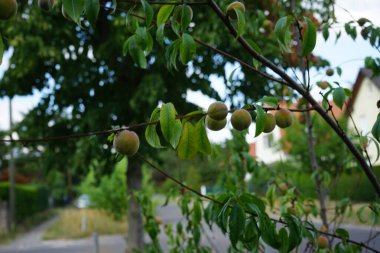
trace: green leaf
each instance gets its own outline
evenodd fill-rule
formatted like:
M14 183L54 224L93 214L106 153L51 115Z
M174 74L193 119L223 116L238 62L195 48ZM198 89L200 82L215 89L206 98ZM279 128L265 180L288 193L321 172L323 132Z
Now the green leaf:
M183 5L182 8L181 22L182 30L185 31L187 29L193 18L193 12L192 8L188 5Z
M175 6L173 5L163 5L159 10L157 16L157 26L159 27L167 21L171 14Z
M140 68L145 69L147 68L147 63L144 52L141 48L136 42L136 36L132 36L134 37L129 41L128 47L129 46L128 50L131 56L134 61Z
M141 2L143 9L145 13L146 19L146 24L147 28L151 24L153 19L154 13L152 8L148 2L144 0L141 0Z
M302 241L302 229L303 227L298 218L291 215L287 215L284 217L288 225L289 234L289 238L288 251L290 251L297 247Z
M174 105L171 103L166 103L161 106L160 115L160 121L161 131L164 137L170 144L174 149L176 148L179 142L181 137L182 127L181 121L178 119L176 119L176 111Z
M289 239L287 231L285 228L281 228L279 231L279 237L280 245L279 252L282 253L288 253L289 243Z
M199 225L202 219L202 210L201 203L198 199L198 201L195 201L193 209L193 218L192 220L194 225Z
M248 193L243 193L239 198L240 202L244 205L244 209L257 214L259 216L262 214L260 213L265 213L265 202L256 196Z
M164 32L165 24L161 24L163 25L158 26L156 33L156 39L159 44L163 47L164 45Z
M233 84L233 78L236 71L237 70L241 67L238 67L236 68L231 72L229 76L228 81L230 84Z
M342 71L341 67L336 67L337 72L340 77L342 75Z
M375 144L376 150L377 155L374 163L376 163L378 160L380 156L380 149L379 142L378 142L373 138L369 136L369 138L373 140L374 144Z
M178 39L174 41L168 46L165 55L166 58L168 69L171 70L173 66L177 71L177 59L181 43L181 41L182 40Z
M345 240L349 239L349 235L348 231L342 228L339 228L335 230L335 234L339 235L343 240L343 241L347 241Z
M85 8L85 1L87 0L63 0L63 7L68 16L73 19L73 21L79 24L79 20Z
M150 145L155 148L160 148L164 147L161 144L160 139L157 133L156 128L157 127L155 123L154 125L151 125L147 126L145 133L145 137L149 145ZM152 113L151 115L150 122L153 122L159 120L160 114L160 110L159 108L155 108Z
M380 142L380 113L379 113L371 131L372 134L375 139L379 142Z
M237 18L237 37L241 36L244 32L246 24L244 13L240 10L240 9L236 8L234 10L236 14Z
M194 140L195 132L195 128L191 123L187 121L188 122L184 122L182 129L182 135L179 142L177 149L177 153L179 158L185 160L189 160L193 158L194 158L198 151L196 141Z
M267 104L275 108L277 108L278 104L278 99L274 97L264 97L262 98L258 101L265 103L263 104Z
M256 122L255 137L256 137L262 133L264 129L265 125L266 118L266 114L262 107L256 104L255 103L256 111Z
M235 203L232 209L229 219L229 237L233 247L237 247L236 246L237 243L240 238L240 236L244 230L245 226L245 213L241 206L237 203Z
M86 0L86 16L92 27L95 27L98 16L100 9L100 7L99 0Z
M322 29L322 34L325 40L326 42L329 36L329 25L327 24L325 24Z
M291 16L287 16L279 19L276 23L274 31L278 41L281 50L285 52L290 52L291 33L290 28L292 21L293 23L293 19Z
M344 88L340 87L339 87L335 89L334 88L333 95L333 100L338 107L342 109L343 106L345 101L345 92Z
M4 46L2 36L0 32L0 66L2 63L3 56L4 50Z
M279 242L275 227L274 225L266 214L260 217L260 228L262 235L262 239L265 243L274 248L277 249L280 247L280 242Z
M276 187L273 183L268 189L266 193L266 198L268 202L271 209L273 209L275 200L275 193Z
M180 48L180 57L181 61L184 65L186 64L193 59L196 51L196 46L194 40L192 36L186 33L183 33L182 36Z
M211 153L211 145L210 143L207 135L204 117L202 117L197 123L195 127L195 133L194 137L196 140L197 146L197 150L206 155L212 154ZM203 114L203 111L200 112Z
M306 22L306 28L303 39L302 48L302 52L301 52L304 57L308 55L312 52L315 47L316 43L316 27L315 27L310 19L306 17L304 17L304 18Z

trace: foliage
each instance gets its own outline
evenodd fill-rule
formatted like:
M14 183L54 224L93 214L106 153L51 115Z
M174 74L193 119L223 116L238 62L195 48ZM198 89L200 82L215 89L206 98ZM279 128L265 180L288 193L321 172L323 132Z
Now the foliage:
M76 1L62 0L63 15L75 22L70 25L59 15L61 3L57 4L51 13L43 15L27 2L20 6L20 14L9 27L7 22L0 24L1 32L11 39L5 43L5 48L13 47L14 51L10 61L11 66L1 81L0 94L12 97L17 94L28 94L35 88L41 91L45 86L49 88L41 102L18 127L21 137L32 134L36 137L52 134L75 133L118 125L144 122L152 109L151 119L159 122L150 122L145 134L146 140L153 148L171 147L181 159L192 159L198 154L210 155L212 151L204 123L205 113L196 111L183 116L179 112L195 110L195 106L182 102L187 89L196 89L215 98L217 94L209 85L211 73L225 78L225 67L238 61L244 67L235 78L229 78L227 85L227 99L246 113L253 111L257 137L263 131L266 119L264 106L267 101L275 101L272 110L279 110L279 97L284 98L284 83L298 92L285 95L288 104L303 95L334 129L350 148L355 151L356 147L347 137L341 127L326 113L331 109L328 102L330 95L337 106L342 108L350 92L335 81L323 95L323 109L310 95L309 67L322 68L327 64L311 54L316 44L317 31L322 21L325 40L329 35L329 27L336 22L334 15L334 5L326 0L315 6L306 1L299 1L293 6L288 2L268 1L257 4L252 12L245 13L245 8L232 8L229 1L208 1L208 9L194 13L192 7L183 2L153 7L145 0L133 3L104 0L104 9L94 1ZM164 175L195 194L185 192L177 201L187 222L185 230L178 222L175 235L168 225L166 233L173 242L173 251L210 251L200 245L202 215L210 226L216 223L231 241L231 250L241 251L245 249L257 251L261 241L280 252L289 252L296 248L304 238L312 242L317 242L318 232L307 220L308 216L305 206L307 199L297 194L294 188L284 190L274 181L267 189L264 199L248 192L245 179L257 166L243 141L244 133L234 135L239 140L230 142L232 152L225 156L226 169L222 181L225 192L212 197L209 206L204 209L198 193L157 168L141 155L138 156ZM111 167L112 163L105 140L99 139L70 141L65 149L55 142L51 142L41 148L32 145L47 161L54 163L58 157L66 162L64 166L54 164L49 169L65 170L82 176L93 156L101 156L101 175ZM93 201L108 210L115 210L118 218L124 210L124 205L114 201L125 199L125 187L115 194L113 186L125 183L124 172L116 169L110 177L103 176L99 184L103 191L117 197L111 204L92 186L96 183L93 169L81 187L91 194L97 193ZM313 177L321 178L326 186L347 167L346 152L338 142L330 141L332 134L327 132L322 136L330 145L327 150L316 145L323 171ZM145 227L153 242L157 244L158 224L153 218L153 207L150 197L142 191L129 197L141 201L145 221ZM351 245L346 231L337 230L342 242L336 247L335 251L360 251L355 245ZM304 75L303 82L297 82L279 67L287 68L299 66ZM370 44L379 49L378 28L365 25ZM276 199L281 203L280 220L271 219L265 211L267 204L273 211ZM354 152L375 187L379 186L363 156ZM245 50L240 50L225 36L217 36L225 26ZM345 198L339 201L337 212L342 214L349 206L349 199ZM347 23L344 28L351 38L356 39L356 28ZM209 45L200 48L196 45L205 45L198 36L227 51L220 51ZM366 63L377 73L378 61L366 59ZM337 149L338 159L331 157L335 165L327 167L331 154ZM184 231L191 236L181 242L179 237ZM277 222L286 223L285 227L277 228ZM209 49L216 51L216 55L210 57ZM373 136L378 139L377 124ZM146 144L140 152L149 150ZM271 77L273 72L282 78ZM297 148L291 139L291 148ZM268 96L265 102L261 99L264 95ZM23 18L29 20L25 26ZM215 22L218 15L221 22Z
M98 169L99 164L95 160L91 167L85 179L83 180L78 189L81 194L87 194L90 198L90 202L92 207L97 208L104 210L112 215L116 219L122 219L122 218L126 212L127 206L126 180L127 160L123 158L115 167L115 168L111 174L102 176L98 181L95 176L95 170ZM117 185L119 187L114 187Z
M18 199L18 203L16 206L15 214L17 222L21 221L33 214L40 212L48 208L48 190L46 186L42 185L16 185L16 194ZM9 196L9 183L0 183L0 200L4 200L7 201Z

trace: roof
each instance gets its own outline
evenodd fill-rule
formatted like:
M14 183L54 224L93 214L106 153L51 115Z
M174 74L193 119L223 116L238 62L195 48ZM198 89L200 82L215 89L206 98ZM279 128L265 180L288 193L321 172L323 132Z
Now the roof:
M355 101L360 89L364 79L367 78L368 78L374 83L376 87L380 89L380 76L374 77L373 76L373 72L369 69L361 68L359 71L358 75L354 84L352 91L352 96L348 103L348 107L349 111L352 111Z

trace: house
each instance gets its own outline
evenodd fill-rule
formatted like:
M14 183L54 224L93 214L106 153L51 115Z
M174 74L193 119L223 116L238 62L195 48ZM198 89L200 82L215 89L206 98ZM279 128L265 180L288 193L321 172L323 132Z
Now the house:
M364 135L370 133L380 111L380 108L378 108L378 104L380 100L380 76L376 77L372 77L372 71L368 69L360 69L359 73L354 84L352 91L352 96L348 103L348 112L350 112L358 130ZM377 156L377 150L375 144L371 141L367 150L372 162L376 165L380 165L380 158L375 164L374 161ZM350 120L347 126L354 131L355 127ZM373 136L370 134L371 138Z
M362 134L366 134L370 133L373 126L380 111L377 107L377 103L380 103L380 77L374 78L372 76L372 72L367 69L361 69L354 84L351 98L348 102L348 105L345 109L348 116L347 112L351 112L351 114L357 127ZM285 132L280 129L277 126L272 133L266 134L262 134L254 139L254 142L250 144L251 149L250 153L259 160L265 163L269 164L286 158L286 152L277 145ZM369 144L368 150L372 163L376 159L377 151L374 143L373 142ZM345 114L337 107L333 105L334 116L338 117ZM348 127L352 133L356 130L353 124L349 119ZM380 159L374 164L376 165L380 165ZM295 104L290 107L295 107Z

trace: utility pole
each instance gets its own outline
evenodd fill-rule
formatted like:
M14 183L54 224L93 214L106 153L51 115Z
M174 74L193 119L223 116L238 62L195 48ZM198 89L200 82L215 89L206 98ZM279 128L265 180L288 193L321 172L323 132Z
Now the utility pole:
M12 142L10 144L10 150L9 171L9 203L8 224L8 230L11 231L14 229L15 221L15 204L16 200L15 183L15 178L16 170L14 158L14 146ZM10 139L12 140L13 123L12 104L12 98L10 95L9 100L9 113L10 135Z

